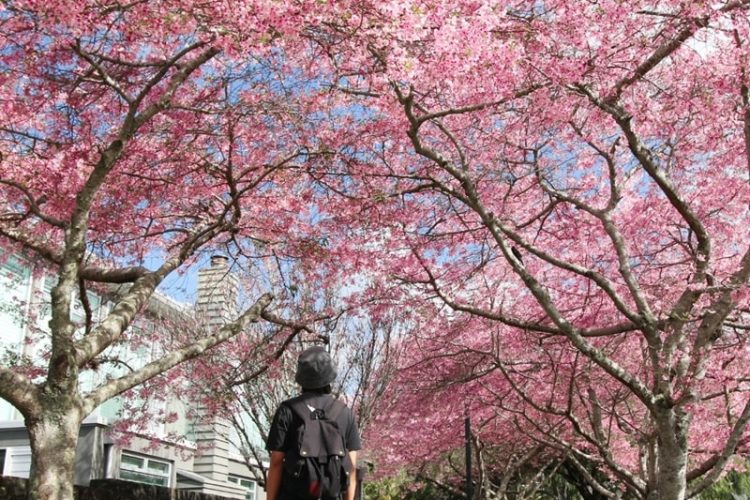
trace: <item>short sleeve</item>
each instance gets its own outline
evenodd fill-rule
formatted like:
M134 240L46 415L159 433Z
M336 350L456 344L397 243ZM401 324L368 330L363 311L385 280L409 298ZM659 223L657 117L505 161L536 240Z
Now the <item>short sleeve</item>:
M290 408L285 405L280 405L275 414L269 432L265 447L267 451L286 451L288 448L287 443L293 416Z
M347 429L345 437L347 449L351 451L357 451L362 449L362 446L359 432L357 424L352 411L348 411L348 421Z

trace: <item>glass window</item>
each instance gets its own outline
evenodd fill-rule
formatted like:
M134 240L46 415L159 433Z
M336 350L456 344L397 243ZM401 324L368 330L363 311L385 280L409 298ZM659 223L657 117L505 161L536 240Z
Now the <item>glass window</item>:
M143 458L141 458L129 455L123 454L121 460L121 464L123 468L134 468L138 469L143 468L145 461Z
M44 331L49 331L49 327L48 323L51 318L51 292L57 282L55 276L47 275L43 277L41 293L37 294L37 326Z
M0 449L0 475L4 475L5 458L6 454L6 450L4 449Z
M99 415L106 418L111 419L115 419L119 417L123 406L122 401L120 396L108 400L99 407Z
M257 483L253 480L244 477L229 475L227 480L232 483L237 484L247 489L246 496L245 498L248 500L256 500L256 491Z
M168 487L170 486L171 466L169 462L148 457L123 453L121 456L120 479L136 482Z
M31 461L31 450L29 446L22 446L20 447L10 447L5 450L3 462L4 475L24 478L28 478L29 476Z
M20 420L22 418L13 405L4 400L0 399L0 421L7 421ZM7 353L5 353L0 350L0 356ZM2 474L2 468L0 468L0 474Z
M24 260L11 256L0 256L0 342L15 351L19 347L24 335L29 296L31 269L29 264Z
M153 470L159 471L164 474L168 473L169 471L169 464L167 463L161 462L149 461L149 468Z
M71 319L76 322L83 324L86 319L86 314L83 303L80 299L80 294L78 290L74 294L74 299L72 303L71 314ZM100 308L101 305L99 296L87 291L86 294L91 312L92 316L92 322L97 322L101 313Z

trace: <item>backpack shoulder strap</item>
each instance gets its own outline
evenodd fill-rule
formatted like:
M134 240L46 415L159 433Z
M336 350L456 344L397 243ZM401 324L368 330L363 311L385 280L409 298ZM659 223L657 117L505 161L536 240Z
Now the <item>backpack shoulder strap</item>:
M281 403L291 409L293 413L294 413L301 418L303 422L307 423L310 419L310 411L306 403L306 400L301 397L296 397L285 401Z
M346 405L340 401L332 398L332 401L330 405L326 410L326 418L334 422L338 416L346 407Z
M288 407L301 418L306 422L310 420L311 408L319 409L324 411L327 419L334 420L345 406L343 403L327 394L320 397L299 396L287 400L282 403Z

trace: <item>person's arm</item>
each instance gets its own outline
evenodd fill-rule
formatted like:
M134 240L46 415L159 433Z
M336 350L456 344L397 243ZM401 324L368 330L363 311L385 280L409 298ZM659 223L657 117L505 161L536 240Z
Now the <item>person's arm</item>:
M355 497L357 485L357 451L349 451L349 456L352 463L352 470L350 474L348 487L346 494L346 500L355 500Z
M282 404L277 410L273 419L266 442L266 449L270 454L270 462L266 482L266 494L267 500L277 500L281 486L285 454L283 450L289 449L286 442L288 431L292 416L291 411L286 405Z
M284 452L278 451L271 451L270 462L267 478L266 489L266 500L276 500L280 488L283 468Z

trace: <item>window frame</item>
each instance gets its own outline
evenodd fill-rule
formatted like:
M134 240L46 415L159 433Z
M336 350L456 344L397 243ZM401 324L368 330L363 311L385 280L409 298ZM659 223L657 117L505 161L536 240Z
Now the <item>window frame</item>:
M4 452L3 465L3 470L0 471L0 475L11 477L29 478L32 455L31 446L6 446L0 449Z
M118 473L119 479L132 482L166 487L168 488L172 486L172 479L173 463L169 460L127 451L123 451L120 455L120 461ZM141 460L141 465L137 465L132 463L127 463L126 459ZM151 463L160 465L165 467L160 472L159 467L151 467ZM164 480L164 483L156 481L148 481L149 478L156 480ZM144 480L138 480L138 475ZM123 473L127 476L131 477L123 477Z
M256 500L257 496L257 491L258 485L257 481L248 477L238 475L234 474L228 474L228 482L237 485L246 489L247 491L246 496L246 500ZM246 484L242 484L243 482L252 484L252 487Z

